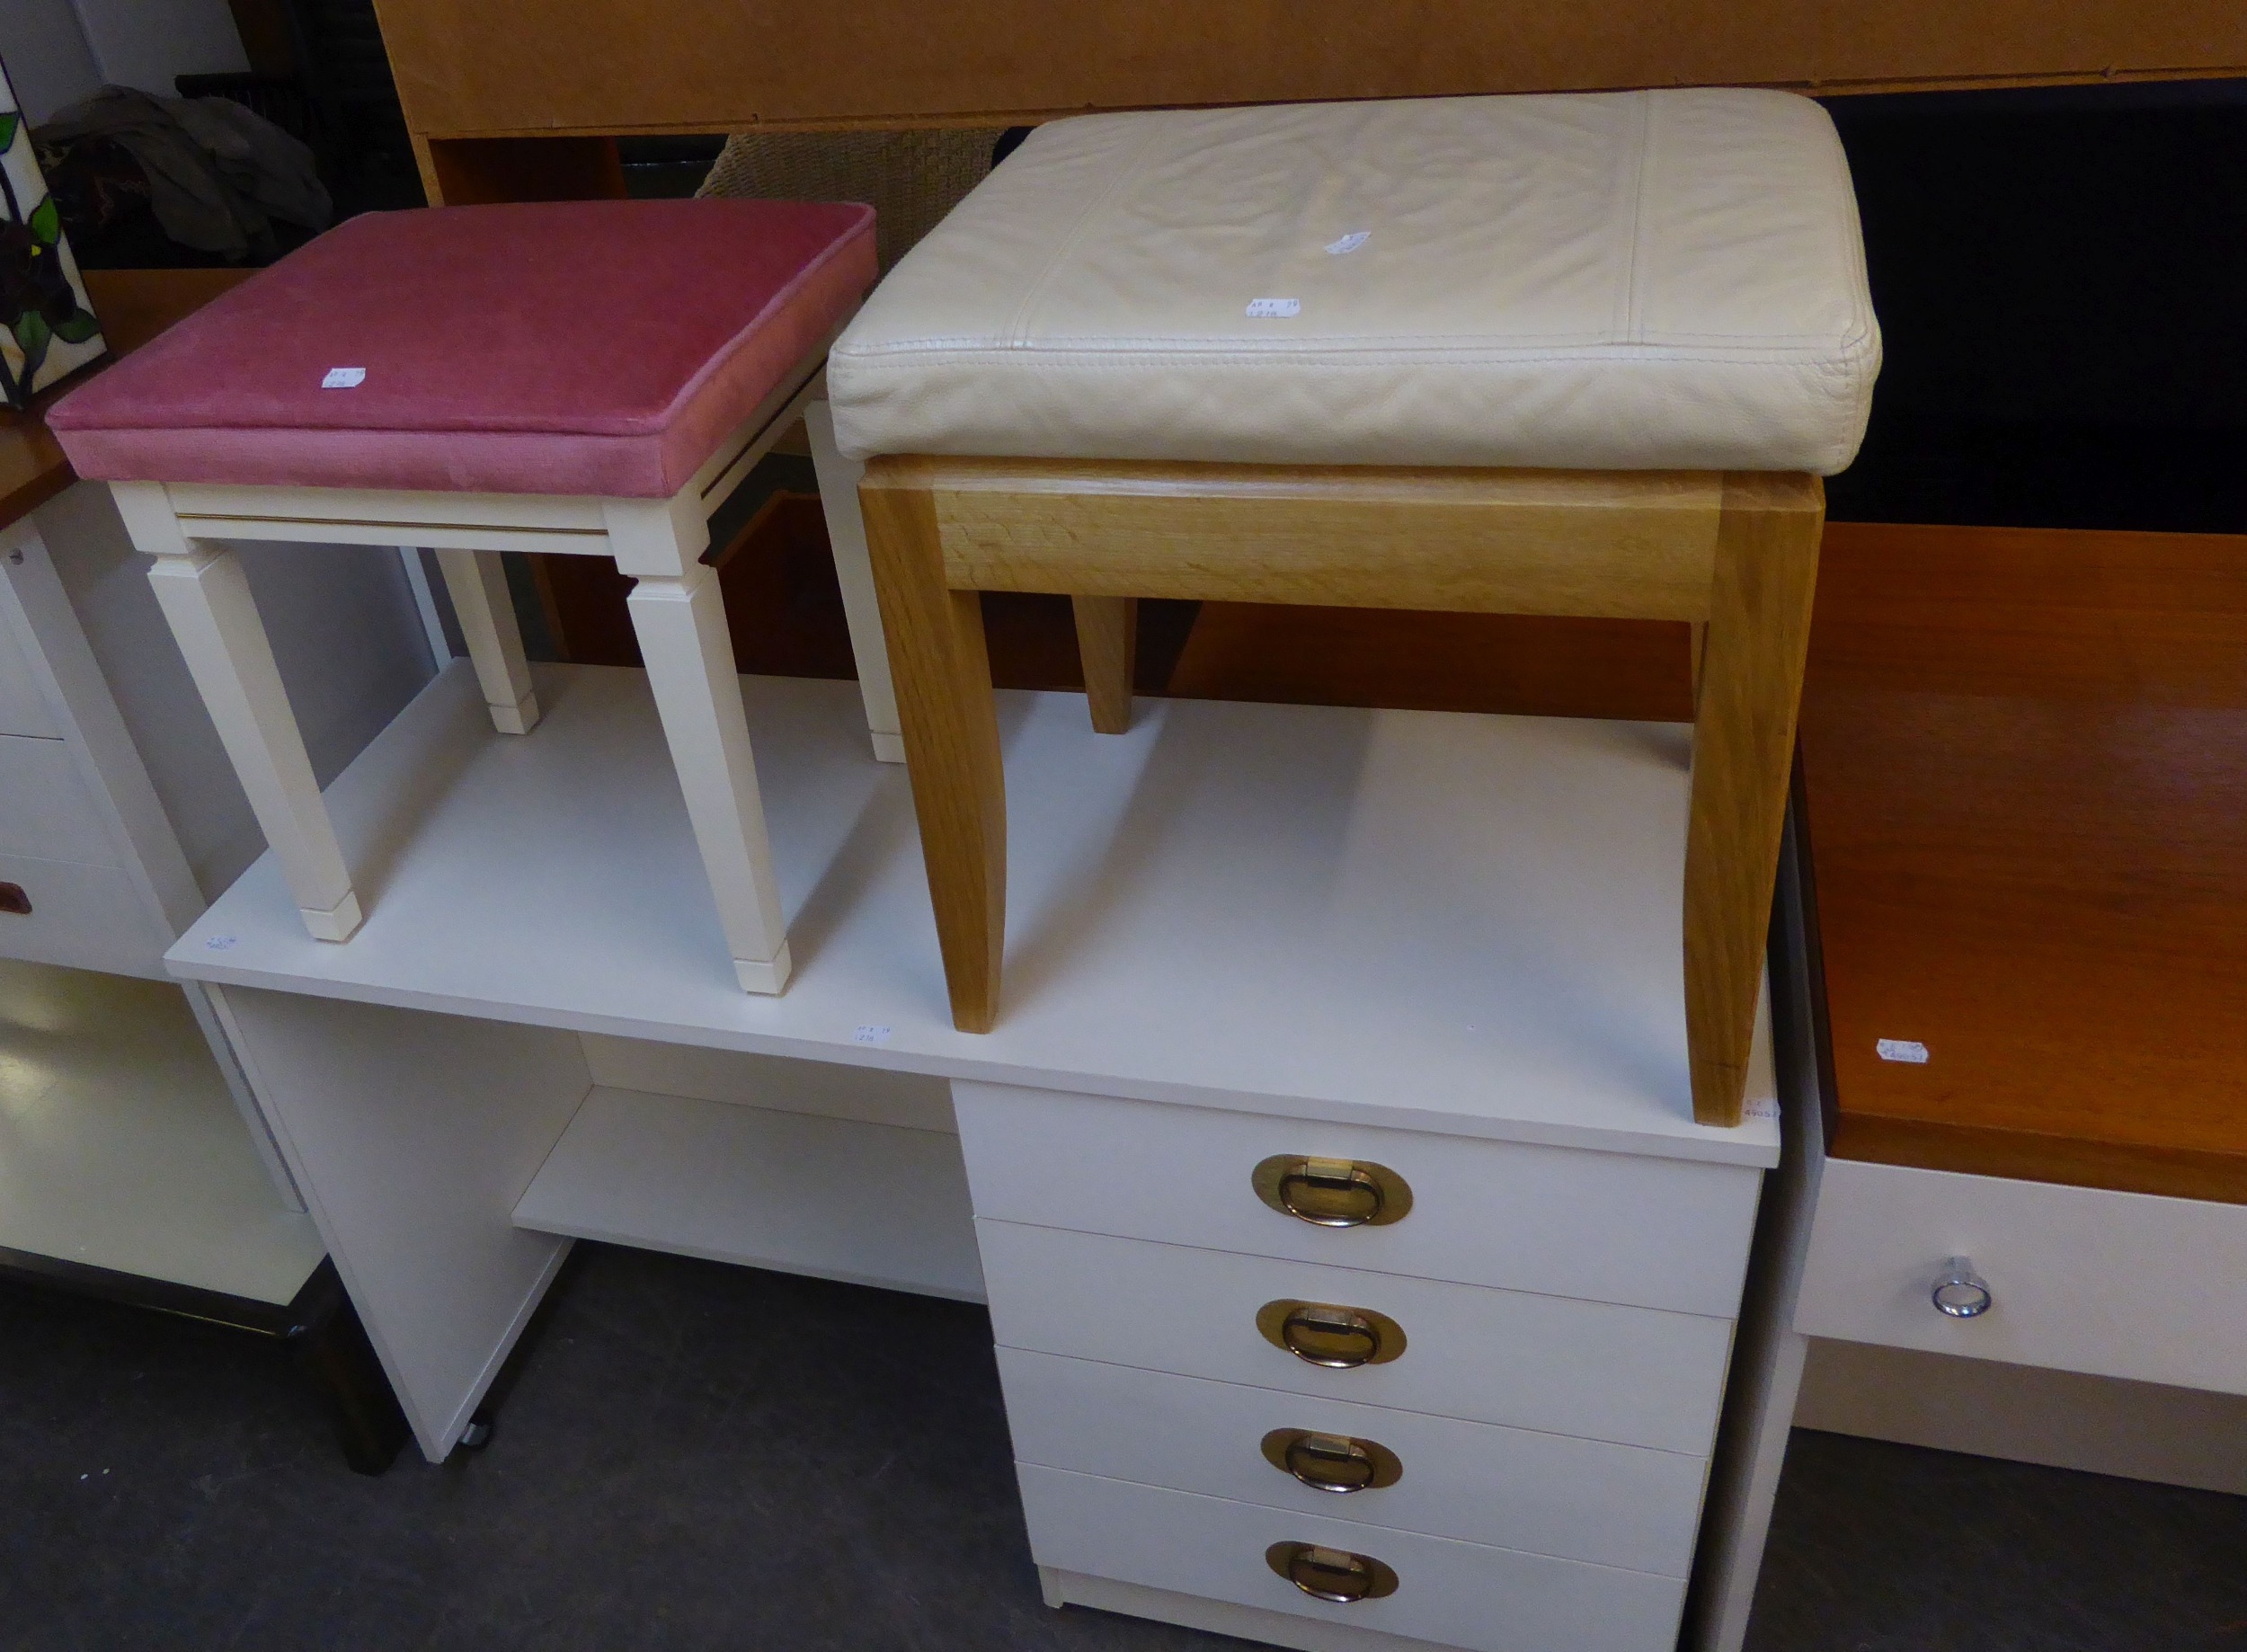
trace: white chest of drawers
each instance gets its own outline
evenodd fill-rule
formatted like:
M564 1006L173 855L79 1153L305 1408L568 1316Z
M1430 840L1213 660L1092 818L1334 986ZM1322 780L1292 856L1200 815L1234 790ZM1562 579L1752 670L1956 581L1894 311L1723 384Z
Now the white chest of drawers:
M1051 1599L1085 1598L1079 1577L1482 1652L1656 1651L1675 1640L1762 1177L1752 1169L958 1082L953 1088L1030 1529ZM1360 1599L1320 1599L1269 1558L1289 1542L1357 1558L1326 1594L1382 1590ZM1272 1333L1275 1302L1363 1316L1372 1332L1294 1338ZM1283 1191L1257 1170L1276 1159L1297 1178Z

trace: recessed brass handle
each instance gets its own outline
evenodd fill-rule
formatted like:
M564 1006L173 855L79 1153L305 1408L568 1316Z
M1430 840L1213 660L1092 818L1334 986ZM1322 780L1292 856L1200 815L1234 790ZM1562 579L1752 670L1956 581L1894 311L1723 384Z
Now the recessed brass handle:
M1266 1303L1257 1313L1257 1328L1266 1340L1310 1363L1333 1369L1346 1369L1392 1361L1405 1352L1406 1336L1394 1319L1369 1309L1283 1299Z
M1309 1596L1327 1602L1347 1603L1394 1594L1399 1585L1397 1575L1390 1567L1373 1557L1302 1542L1283 1541L1272 1544L1265 1553L1268 1567Z
M1266 1158L1252 1170L1252 1186L1260 1200L1274 1210L1315 1225L1339 1228L1388 1225L1402 1219L1412 1208L1412 1193L1402 1176L1382 1165L1348 1159L1284 1154Z
M21 885L13 883L0 883L0 913L18 915L31 915L33 909L28 894Z
M1402 1476L1401 1461L1387 1447L1371 1440L1292 1428L1275 1428L1264 1436L1260 1451L1270 1463L1312 1488L1338 1495L1393 1486Z

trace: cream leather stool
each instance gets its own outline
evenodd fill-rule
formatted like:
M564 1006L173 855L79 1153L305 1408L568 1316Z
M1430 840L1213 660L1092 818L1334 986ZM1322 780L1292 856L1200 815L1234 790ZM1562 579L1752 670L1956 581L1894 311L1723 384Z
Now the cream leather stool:
M1684 894L1684 985L1696 1116L1738 1121L1785 799L1827 475L1846 466L1861 439L1879 353L1847 169L1831 123L1814 102L1781 93L1717 90L1356 103L1097 116L1044 126L892 272L836 345L829 366L839 447L868 461L861 493L956 1026L987 1031L998 1012L1004 914L1005 798L977 591L1000 589L1072 595L1096 727L1128 720L1132 598L1151 597L1661 618L1703 626Z
M361 910L243 572L227 542L244 539L435 546L495 727L527 734L540 717L499 559L504 549L610 555L636 582L627 603L738 979L748 991L782 991L791 965L717 576L702 561L711 516L799 416L810 426L822 475L851 474L830 450L822 369L828 344L875 278L872 212L866 207L739 200L568 202L375 214L351 220L204 309L55 407L49 420L80 475L109 480L180 646L314 938L342 942L361 924ZM896 742L876 612L848 488L832 532L878 756Z

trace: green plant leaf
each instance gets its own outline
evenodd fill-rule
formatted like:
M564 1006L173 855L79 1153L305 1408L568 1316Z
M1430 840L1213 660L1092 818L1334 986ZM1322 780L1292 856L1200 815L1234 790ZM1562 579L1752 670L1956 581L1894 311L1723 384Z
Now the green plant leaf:
M0 115L0 155L4 155L13 145L20 120L19 113L11 111Z
M67 319L53 328L55 336L63 342L75 344L84 342L98 334L100 328L98 321L92 312L81 306Z
M43 315L36 309L27 311L13 322L13 332L27 360L27 379L30 375L30 365L43 358L51 335L51 331Z
M27 221L34 240L42 246L52 247L59 238L61 228L58 208L51 193L33 209Z

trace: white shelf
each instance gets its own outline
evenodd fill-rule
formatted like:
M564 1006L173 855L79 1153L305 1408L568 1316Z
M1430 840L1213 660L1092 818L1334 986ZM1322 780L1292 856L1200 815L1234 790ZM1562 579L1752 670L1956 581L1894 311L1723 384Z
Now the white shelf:
M1145 699L1130 735L1094 737L1079 694L1001 694L1012 837L1006 988L999 1029L978 1037L951 1028L905 774L871 759L854 684L749 677L744 690L797 970L784 997L743 995L733 977L643 674L594 666L538 668L543 723L524 738L493 733L468 665L457 661L332 785L326 796L369 916L347 945L310 941L269 854L252 867L167 955L175 973L223 983L643 1039L1310 1117L1758 1165L1776 1162L1776 1120L1713 1130L1692 1123L1683 1017L1681 892L1690 732L1672 725Z
M516 1226L856 1283L980 1301L984 1296L967 1180L956 1134L597 1086L590 1093L512 1213Z
M283 1209L182 990L173 983L0 960L0 1248L281 1305L292 1300L325 1254L309 1217Z

